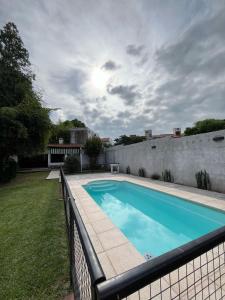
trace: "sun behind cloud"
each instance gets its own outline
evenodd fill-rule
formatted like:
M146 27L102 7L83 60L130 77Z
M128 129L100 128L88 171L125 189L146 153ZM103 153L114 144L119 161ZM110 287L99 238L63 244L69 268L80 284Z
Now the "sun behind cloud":
M105 90L107 84L109 79L109 74L108 76L107 72L102 69L98 67L94 67L91 72L91 84L95 89L100 90L100 91Z

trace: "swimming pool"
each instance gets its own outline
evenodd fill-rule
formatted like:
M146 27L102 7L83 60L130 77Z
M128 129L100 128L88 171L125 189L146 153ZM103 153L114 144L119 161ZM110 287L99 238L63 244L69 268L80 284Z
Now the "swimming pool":
M83 186L88 193L109 217L112 221L124 234L133 244L139 252L143 255L157 256L182 245L222 226L225 225L225 214L221 211L197 204L177 197L135 184L126 181L106 180L93 181Z

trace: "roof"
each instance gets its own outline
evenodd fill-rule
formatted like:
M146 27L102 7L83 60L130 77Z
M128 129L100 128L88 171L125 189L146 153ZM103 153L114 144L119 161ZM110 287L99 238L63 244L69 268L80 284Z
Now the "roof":
M70 128L69 131L89 131L91 130L87 127L73 127L75 128Z
M108 137L104 138L102 138L100 139L104 142L109 142L110 140L110 138Z
M80 144L79 144L48 144L48 147L51 148L80 148L84 146Z

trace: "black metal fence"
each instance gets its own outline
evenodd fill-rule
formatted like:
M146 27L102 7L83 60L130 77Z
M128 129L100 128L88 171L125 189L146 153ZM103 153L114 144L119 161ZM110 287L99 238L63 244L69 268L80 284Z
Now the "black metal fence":
M183 246L151 260L129 271L114 279L102 283L97 286L98 294L100 299L164 299L216 299L225 299L225 258L224 254L225 226L213 232Z
M105 280L105 276L98 259L82 220L69 187L62 169L60 171L61 175L62 191L63 196L67 230L69 251L70 265L70 275L71 283L74 293L74 298L77 300L81 299L83 300L96 299L96 288L97 284Z
M76 206L63 172L61 171L62 185L65 208L70 254L71 282L74 290L75 300L80 299L97 299L101 300L120 299L162 300L195 299L225 299L225 226L217 230L195 240L167 253L152 259L122 274L111 279L107 280L100 265Z

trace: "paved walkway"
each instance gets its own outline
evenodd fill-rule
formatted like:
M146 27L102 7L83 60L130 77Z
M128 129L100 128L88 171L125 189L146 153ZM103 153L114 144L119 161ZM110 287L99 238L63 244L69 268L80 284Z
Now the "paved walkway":
M58 170L54 170L50 171L50 172L46 179L60 179L60 171Z

